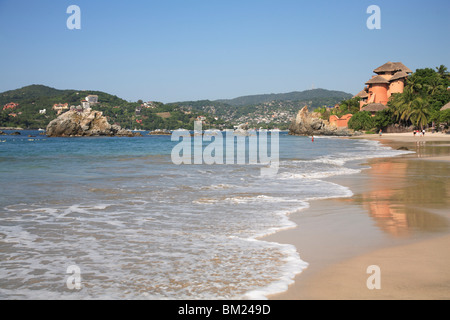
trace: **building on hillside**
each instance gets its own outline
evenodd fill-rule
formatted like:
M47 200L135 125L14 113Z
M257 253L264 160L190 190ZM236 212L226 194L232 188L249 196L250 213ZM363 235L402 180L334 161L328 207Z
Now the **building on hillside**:
M407 77L413 72L401 62L388 62L372 71L377 75L373 75L371 79L366 82L365 88L352 98L358 97L361 98L360 103L360 110L370 112L374 116L378 112L388 108L387 105L391 96L396 93L403 93L406 83ZM329 120L330 124L334 124L339 127L347 127L352 115L346 115L340 118L336 116L331 116Z
M338 116L334 115L330 116L329 121L331 125L334 125L339 128L347 128L349 120L351 119L353 115L352 114L348 114L346 115L345 115L340 118Z
M146 108L150 108L153 109L157 107L157 104L156 106L155 102L150 101L148 102L144 102L142 106Z
M450 109L450 102L448 103L441 108L441 111L448 110Z
M82 105L83 110L89 110L91 108L91 104L90 102L86 100L82 100L81 103L81 107Z
M59 115L64 111L69 109L69 107L68 103L63 104L59 103L61 104L54 104L52 109L56 111L57 113L57 115Z
M84 111L88 111L92 109L90 108L94 105L99 103L97 95L88 95L85 99L81 101L81 105Z
M386 106L392 94L399 93L403 93L407 78L413 72L401 62L387 62L387 63L377 68L372 72L377 73L372 78L366 82L366 87L361 92L356 95L361 98L360 107L362 109L364 105L372 103L380 103Z
M5 105L4 104L3 111L10 109L11 110L12 110L16 109L19 105L18 103L11 102L9 103Z
M380 103L372 103L368 104L360 110L362 111L366 111L370 112L372 116L375 116L377 112L383 111L384 110L389 108L385 105Z
M369 97L369 95L365 88L355 96L353 98L357 97L361 98L360 103L360 108L365 105L366 105Z
M97 104L98 102L98 96L96 95L89 95L85 98L85 102L86 101L91 104Z

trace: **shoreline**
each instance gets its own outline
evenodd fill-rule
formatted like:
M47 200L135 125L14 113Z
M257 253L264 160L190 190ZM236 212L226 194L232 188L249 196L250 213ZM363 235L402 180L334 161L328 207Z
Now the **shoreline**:
M349 188L353 193L353 197L311 201L310 208L289 217L298 227L269 236L263 240L294 245L303 261L310 265L295 277L294 283L284 292L266 297L275 300L289 300L418 299L450 299L450 272L447 267L450 257L447 248L450 243L450 214L446 212L450 206L450 183L445 180L450 174L450 135L440 134L428 134L423 137L406 134L384 134L353 137L349 139L376 140L394 149L405 148L416 153L395 157L370 159L361 164L371 166L357 174L331 177L326 180ZM377 265L381 268L383 285L381 290L369 290L366 285L368 277L367 266Z

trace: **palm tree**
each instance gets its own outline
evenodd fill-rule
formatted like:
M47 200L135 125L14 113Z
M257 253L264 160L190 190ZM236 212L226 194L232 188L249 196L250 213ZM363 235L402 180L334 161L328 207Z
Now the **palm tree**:
M407 90L400 94L396 94L392 96L390 103L392 107L394 117L396 118L396 121L400 122L406 125L409 119L409 114L412 109L413 102L416 96L411 90Z
M409 123L422 128L428 124L430 115L429 106L428 102L424 99L416 94L415 94L410 91L406 91L402 94L397 94L393 96L390 103L392 107L394 116L396 120L406 125Z
M412 94L420 92L423 86L422 84L418 83L418 78L413 75L407 78L407 84L404 91L407 91Z
M411 106L411 111L410 109L408 115L407 119L411 121L413 125L422 129L429 123L429 118L431 114L429 109L429 105L427 101L421 97L417 97L413 102Z
M446 66L442 65L438 66L440 67L436 67L437 73L438 73L442 76L448 75L448 68Z
M444 79L446 79L450 81L450 74L447 67L443 65L438 66L440 67L436 67L437 73Z
M426 85L427 92L429 95L433 95L438 92L441 91L445 90L446 88L445 86L441 84L442 80L438 77L432 77L434 78L430 79L430 83Z

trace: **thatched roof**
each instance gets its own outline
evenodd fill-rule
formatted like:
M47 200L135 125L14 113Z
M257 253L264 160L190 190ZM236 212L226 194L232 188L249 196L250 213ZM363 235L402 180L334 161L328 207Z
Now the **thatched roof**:
M391 61L388 62L374 70L374 73L389 72L404 71L402 72L408 73L412 73L412 71L408 68L401 62L390 62Z
M450 102L448 103L441 108L441 112L442 111L450 109Z
M359 97L363 99L366 98L368 98L369 95L368 94L365 90L363 90L356 95L353 97Z
M403 79L408 77L408 74L406 72L402 71L398 71L398 72L394 74L392 78L390 80L391 82L396 80Z
M379 75L374 77L373 78L366 82L366 84L389 84L389 81L387 80L382 76Z
M371 103L369 104L363 108L362 107L362 111L376 112L381 111L387 109L388 109L388 107L380 103Z

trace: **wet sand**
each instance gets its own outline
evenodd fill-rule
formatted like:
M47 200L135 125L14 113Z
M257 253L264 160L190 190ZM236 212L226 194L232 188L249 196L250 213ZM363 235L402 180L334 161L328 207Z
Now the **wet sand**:
M390 135L386 134L381 137L377 135L365 136L360 138L379 140L395 149L402 147L416 153L394 158L369 160L363 167L372 167L356 175L334 177L327 180L350 188L354 194L352 198L314 201L309 209L294 214L290 217L299 227L267 237L271 241L294 244L303 260L309 263L309 267L295 278L295 282L286 292L269 298L273 299L294 300L317 299L321 300L388 299L450 299L450 227L450 135L429 134L424 137L401 134ZM368 275L367 268L373 265L380 267L381 290L369 290L367 286Z

